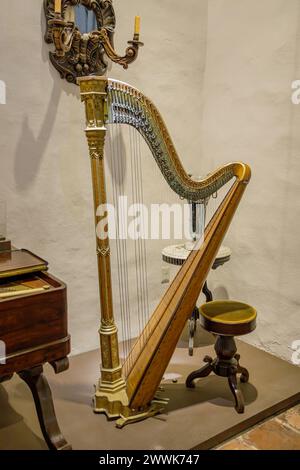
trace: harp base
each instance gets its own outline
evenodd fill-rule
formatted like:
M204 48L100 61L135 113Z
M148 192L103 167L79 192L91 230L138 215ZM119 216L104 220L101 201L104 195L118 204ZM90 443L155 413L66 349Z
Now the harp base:
M120 401L110 401L107 396L100 396L96 392L94 399L94 413L99 414L104 413L109 420L116 420L116 427L120 429L129 424L135 423L156 415L162 413L165 407L168 403L168 399L154 399L148 407L142 411L132 410L129 406L125 405Z

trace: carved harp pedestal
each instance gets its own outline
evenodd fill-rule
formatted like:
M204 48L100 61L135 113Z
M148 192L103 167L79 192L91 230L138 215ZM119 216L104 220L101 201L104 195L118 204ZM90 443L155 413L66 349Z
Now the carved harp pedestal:
M181 198L198 203L205 203L218 192L223 193L223 198L208 222L202 237L198 241L142 331L122 365L119 358L118 334L113 311L110 251L110 243L108 238L98 233L97 248L101 312L100 339L102 364L101 375L94 399L94 411L104 413L110 418L119 418L116 423L118 427L146 418L162 411L168 401L155 398L156 393L190 313L195 306L205 281L251 175L250 168L245 164L238 162L227 164L200 181L193 181L184 170L160 113L151 101L136 89L124 83L100 77L84 77L79 79L82 100L85 104L87 125L86 130L91 162L96 227L99 221L97 213L98 207L107 203L104 164L104 145L108 125L123 124L135 129L147 143L166 182Z

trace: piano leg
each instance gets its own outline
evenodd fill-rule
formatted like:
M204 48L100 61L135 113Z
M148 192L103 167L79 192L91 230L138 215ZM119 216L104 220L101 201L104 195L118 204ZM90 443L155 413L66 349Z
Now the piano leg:
M44 438L50 450L72 450L71 446L67 443L60 430L55 413L51 390L48 382L46 378L43 374L43 366L39 366L17 373L20 377L29 387L32 393L34 400L40 425Z

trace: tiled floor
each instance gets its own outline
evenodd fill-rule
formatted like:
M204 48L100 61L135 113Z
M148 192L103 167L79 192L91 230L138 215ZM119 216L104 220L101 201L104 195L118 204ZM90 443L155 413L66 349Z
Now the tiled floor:
M217 449L220 450L300 450L300 405L299 405L273 418L266 421L243 434L224 444Z

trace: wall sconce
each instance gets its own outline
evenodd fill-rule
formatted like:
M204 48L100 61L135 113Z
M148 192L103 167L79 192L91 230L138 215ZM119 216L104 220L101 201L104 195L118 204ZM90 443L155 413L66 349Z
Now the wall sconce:
M133 40L128 41L128 46L123 56L118 55L114 48L113 38L116 24L115 12L112 4L112 0L44 0L44 9L46 18L47 28L45 35L45 41L49 44L53 43L55 47L55 51L49 53L51 62L60 74L62 79L66 79L69 83L76 83L78 77L89 75L104 75L108 67L107 57L111 60L127 69L130 64L135 61L138 55L139 49L143 44L140 40L140 18L136 16L135 23L135 28ZM75 8L81 5L96 16L97 29L86 33L81 32L79 28L76 24L75 13Z

